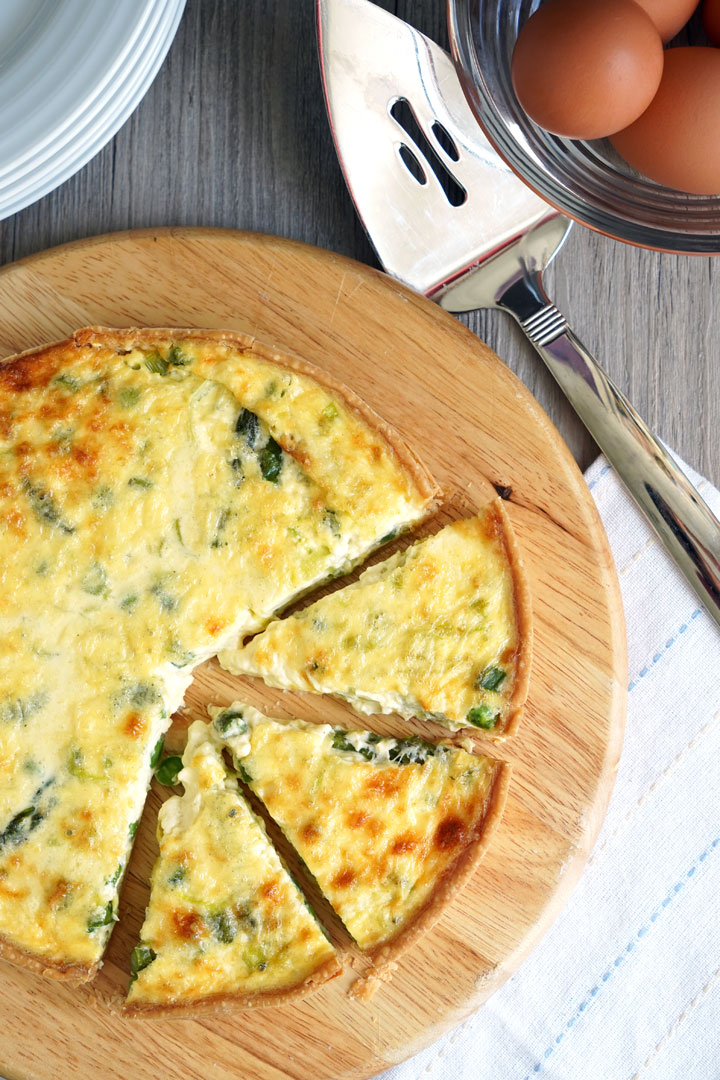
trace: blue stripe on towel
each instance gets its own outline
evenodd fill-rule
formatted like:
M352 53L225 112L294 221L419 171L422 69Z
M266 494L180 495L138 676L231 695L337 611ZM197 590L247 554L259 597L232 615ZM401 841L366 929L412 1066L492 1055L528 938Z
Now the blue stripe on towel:
M635 948L638 942L647 935L653 925L695 874L698 869L720 845L720 837L717 837L700 855L683 877L673 886L657 909L652 913L645 925L639 929L623 951L590 990L566 1025L530 1072L526 1074L524 1080L530 1080L542 1070L544 1062L554 1053L556 1047L561 1044L568 1033L611 977Z
M611 471L612 467L610 464L606 464L601 470L597 477L591 481L588 485L588 490L592 490L598 483L607 473Z
M630 692L638 685L639 681L645 677L653 668L664 657L667 652L684 633L688 630L690 623L700 616L704 609L699 607L694 610L686 622L682 624L676 633L668 640L660 651L654 655L650 663L645 666L639 673L637 677L629 684L628 691Z

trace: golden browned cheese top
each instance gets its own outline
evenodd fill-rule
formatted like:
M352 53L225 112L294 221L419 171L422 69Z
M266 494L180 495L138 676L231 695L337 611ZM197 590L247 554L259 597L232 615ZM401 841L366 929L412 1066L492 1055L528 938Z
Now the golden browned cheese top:
M295 988L334 957L334 950L321 931L266 836L265 831L239 793L235 777L227 771L209 726L199 721L191 726L180 779L186 788L183 796L173 796L161 809L158 829L160 853L152 874L150 901L134 958L135 975L128 996L128 1004L177 1005L225 995L252 995Z
M501 734L514 707L521 652L528 644L520 633L516 569L508 556L503 526L493 504L476 517L452 523L433 536L365 571L357 582L324 597L289 618L273 622L245 646L220 653L221 662L233 672L259 675L273 686L340 695L361 712L380 712L437 719L454 729L473 726Z
M117 892L150 778L150 758L198 663L242 634L259 628L296 594L354 564L386 534L423 516L427 500L388 445L343 399L311 378L232 342L179 333L86 333L64 344L0 365L0 938L52 963L93 966L100 958L117 910Z
M299 852L331 904L361 947L372 949L396 937L422 909L468 847L478 841L498 766L494 760L442 744L435 746L416 739L402 740L383 738L368 732L347 732L324 725L275 721L240 703L232 705L232 713L241 713L248 730L227 740L243 776ZM229 710L211 710L220 729Z

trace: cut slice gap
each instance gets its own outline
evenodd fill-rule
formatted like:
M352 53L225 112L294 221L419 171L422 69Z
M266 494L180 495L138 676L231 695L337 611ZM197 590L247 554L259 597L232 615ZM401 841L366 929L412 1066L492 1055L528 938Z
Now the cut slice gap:
M285 619L275 620L244 647L220 652L219 662L232 673L261 676L270 686L341 696L359 713L397 713L408 719L436 720L452 730L480 727L501 738L515 732L527 694L532 640L529 593L510 524L501 502L496 499L474 518L458 520L364 572L359 579Z
M479 863L501 815L507 791L509 768L495 759L471 755L444 742L435 745L419 738L385 739L371 733L338 729L322 724L272 719L237 701L229 707L209 709L217 735L230 749L239 772L290 842L372 966L364 973L370 978L369 987L390 974L398 956L437 920L443 909Z
M322 716L318 715L319 703L317 694L311 691L291 690L279 692L257 676L235 676L221 668L217 672L213 666L213 676L223 675L223 693L213 692L215 706L228 707L239 700L280 721L299 720L312 725L329 724L334 727L357 728L359 719L363 728L380 736L401 739L415 736L433 743L445 743L475 754L488 755L502 762L512 763L522 753L518 744L522 739L522 729L517 739L499 739L490 732L474 728L463 728L453 732L438 721L413 717L406 718L397 713L368 713L360 718L347 702L339 697L327 695L322 698ZM192 718L203 718L207 713L207 694L198 692L196 703L192 688L189 694L193 700L191 712Z
M284 620L303 611L321 599L338 592L357 581L368 570L413 546L423 540L435 535L448 525L477 513L477 507L456 492L453 499L434 506L431 514L412 526L412 530L404 530L396 535L385 538L381 545L370 552L366 559L341 576L335 576L320 584L310 593L300 597L282 609L278 616ZM260 632L255 632L247 635L238 643L238 647L249 644Z
M302 997L342 971L335 952L281 861L264 830L237 786L235 773L224 763L221 746L207 723L195 722L189 729L180 779L185 791L165 801L158 819L159 856L152 872L150 899L140 937L131 959L131 983L124 1012L134 1017L189 1016L277 1004Z
M370 966L368 958L359 947L330 903L324 895L317 881L298 852L268 810L265 804L240 775L238 779L239 788L255 814L262 821L268 836L283 863L303 894L310 907L343 961L348 961L355 968L365 970Z

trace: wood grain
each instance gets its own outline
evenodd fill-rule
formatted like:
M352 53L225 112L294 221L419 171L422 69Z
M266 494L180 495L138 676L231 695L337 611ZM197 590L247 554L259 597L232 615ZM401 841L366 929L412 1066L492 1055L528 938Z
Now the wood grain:
M105 1080L156 1078L218 1080L240 1075L259 1080L360 1080L415 1052L483 1002L513 971L552 921L581 871L605 811L621 747L627 679L622 611L614 568L594 503L567 449L536 402L498 359L450 316L374 271L316 248L230 231L177 229L122 234L60 248L0 271L0 356L64 336L82 324L192 326L241 330L309 360L349 384L408 440L444 488L446 517L474 510L494 494L494 484L511 490L508 508L526 563L534 605L535 651L528 704L519 735L502 749L514 767L506 812L482 865L433 930L401 960L394 980L367 1003L347 997L350 973L296 1005L201 1021L132 1021L114 1016L110 1004L126 986L129 951L136 942L147 897L147 877L155 855L154 824L158 795L152 795L141 825L105 966L93 986L73 990L1 964L0 1015L4 1019L0 1071L14 1080L69 1080L80 1075ZM211 699L220 704L242 696L268 710L288 713L292 701L250 680L235 679L212 662L199 669L174 734ZM300 715L348 716L341 703L311 700L291 699Z
M141 105L107 147L74 177L44 199L0 224L0 264L69 240L120 229L166 225L210 225L248 229L298 239L377 265L346 191L332 145L323 104L316 55L312 0L189 0L176 39L160 73ZM720 301L720 262L716 259L666 255L635 249L577 227L547 275L548 292L654 431L716 484L720 484ZM584 470L598 451L512 319L499 312L464 315L463 320L505 360L543 405ZM381 0L381 4L441 43L446 43L444 0Z

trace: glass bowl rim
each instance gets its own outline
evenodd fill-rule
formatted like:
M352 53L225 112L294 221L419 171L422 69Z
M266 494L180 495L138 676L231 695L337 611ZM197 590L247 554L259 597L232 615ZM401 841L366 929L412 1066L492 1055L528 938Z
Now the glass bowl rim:
M712 228L701 229L689 219L687 227L671 228L642 219L642 200L634 200L641 209L638 216L625 215L585 193L582 197L545 165L539 155L529 153L511 133L494 98L481 69L472 33L472 0L447 0L447 17L452 56L466 97L475 116L493 147L513 171L538 195L560 212L601 234L636 246L669 253L703 255L720 254L720 196L695 196L662 188L648 181L628 182L627 186L656 191L666 199L678 198L677 210L694 206L701 210L707 206L712 212ZM558 145L563 141L552 137Z

